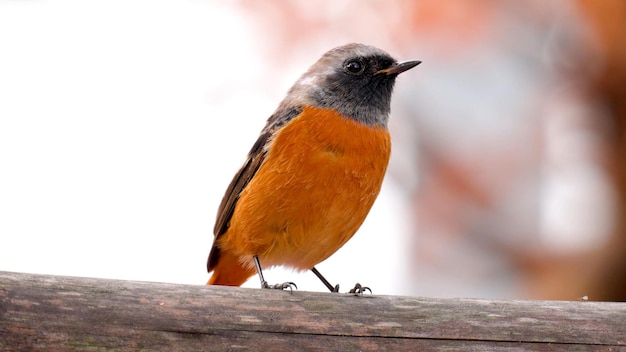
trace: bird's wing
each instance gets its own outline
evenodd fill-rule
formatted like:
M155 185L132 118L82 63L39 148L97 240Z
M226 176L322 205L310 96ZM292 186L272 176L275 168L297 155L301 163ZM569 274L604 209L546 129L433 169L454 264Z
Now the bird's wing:
M235 206L241 193L252 179L265 159L266 153L263 147L267 141L270 135L267 133L262 133L257 140L249 154L247 160L235 175L233 179L227 188L218 210L216 221L214 228L214 234L216 238L225 233L229 226L229 222L233 214Z
M265 160L267 152L267 145L273 135L286 123L301 112L301 108L292 108L288 109L280 109L268 119L267 123L257 140L249 152L247 160L236 174L226 190L218 210L216 221L213 232L215 237L209 256L207 263L207 268L210 273L217 263L219 256L219 247L216 246L217 239L227 231L237 202L241 193L253 178L256 173Z

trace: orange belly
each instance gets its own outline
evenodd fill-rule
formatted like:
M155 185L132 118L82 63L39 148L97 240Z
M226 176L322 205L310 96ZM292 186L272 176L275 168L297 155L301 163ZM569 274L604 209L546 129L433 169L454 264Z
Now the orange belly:
M239 258L242 264L250 269L254 267L252 256L257 254L263 267L283 265L306 271L330 256L349 240L361 225L379 193L389 158L391 145L389 133L385 128L368 126L344 117L333 111L310 107L305 107L300 115L288 123L275 137L270 146L265 161L240 196L231 219L229 230L218 239L220 250Z

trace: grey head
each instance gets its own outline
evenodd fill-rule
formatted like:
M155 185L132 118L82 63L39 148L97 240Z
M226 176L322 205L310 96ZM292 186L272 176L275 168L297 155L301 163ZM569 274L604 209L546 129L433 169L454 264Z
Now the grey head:
M391 96L396 77L401 73L418 65L421 61L408 61L399 63L386 52L376 47L353 43L335 48L327 52L301 76L291 88L277 111L282 111L300 108L307 105L322 108L334 110L347 117L369 125L386 127L389 117Z

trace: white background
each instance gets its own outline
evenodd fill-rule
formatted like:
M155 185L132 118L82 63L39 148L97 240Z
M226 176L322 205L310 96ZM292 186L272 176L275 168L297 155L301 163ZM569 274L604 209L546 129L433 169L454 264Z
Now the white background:
M294 62L282 72L268 72L256 45L253 31L235 8L197 1L53 1L0 1L0 270L51 274L198 284L207 282L206 261L213 237L212 231L216 210L225 189L264 124L294 80L323 53L303 55L307 62ZM387 183L368 219L356 236L335 255L317 267L332 283L340 283L344 291L357 281L372 287L375 293L403 293L400 281L403 277L405 215L392 184ZM301 290L325 291L325 287L310 273L301 274L275 269L266 273L269 282L295 281ZM245 286L258 287L255 276Z

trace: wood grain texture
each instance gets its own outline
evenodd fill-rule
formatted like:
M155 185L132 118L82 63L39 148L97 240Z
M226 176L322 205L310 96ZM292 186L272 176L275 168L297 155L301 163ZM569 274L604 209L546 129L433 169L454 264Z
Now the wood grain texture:
M542 301L498 301L467 299L439 299L414 297L366 295L360 297L343 294L280 291L212 286L200 286L38 275L7 272L0 272L0 351L6 351L143 350L166 351L406 351L626 351L626 303Z

